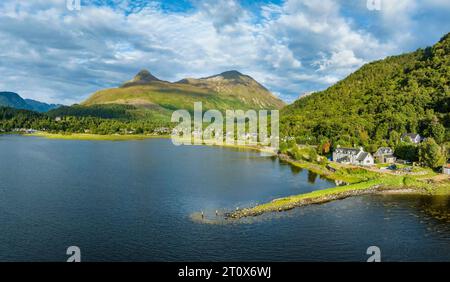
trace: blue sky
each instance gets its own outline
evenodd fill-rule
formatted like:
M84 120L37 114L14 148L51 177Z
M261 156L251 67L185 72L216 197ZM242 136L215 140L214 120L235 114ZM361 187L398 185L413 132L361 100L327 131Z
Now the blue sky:
M0 91L14 91L25 97L48 102L70 104L80 102L97 90L116 86L131 78L141 69L145 68L161 79L174 81L187 77L202 77L234 69L252 76L285 101L291 102L306 92L323 90L368 62L434 44L445 34L450 32L450 0L381 0L381 10L368 10L366 0L255 0L185 0L173 1L81 0L81 8L78 12L67 9L65 0L37 0L23 1L1 0L0 5Z

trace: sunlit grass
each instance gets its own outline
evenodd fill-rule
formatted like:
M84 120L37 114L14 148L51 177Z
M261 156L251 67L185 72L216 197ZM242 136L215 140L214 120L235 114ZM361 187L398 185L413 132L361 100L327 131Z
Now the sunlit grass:
M82 140L105 141L115 141L136 140L140 140L152 138L166 138L169 136L155 135L137 135L139 134L133 135L109 135L89 134L73 133L69 134L57 133L48 133L38 132L40 133L26 134L29 136L33 136L46 138L51 139L77 140Z

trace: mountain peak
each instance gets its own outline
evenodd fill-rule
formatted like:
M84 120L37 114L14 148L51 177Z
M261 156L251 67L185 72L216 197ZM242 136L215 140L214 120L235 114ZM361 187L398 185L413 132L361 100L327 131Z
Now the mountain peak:
M150 73L147 69L142 69L137 73L133 79L123 84L122 87L126 87L130 86L147 84L156 81L162 81Z
M160 80L153 75L146 69L142 69L142 70L138 72L139 73L135 76L134 80L139 81L151 81Z
M0 95L10 98L18 98L20 97L17 93L8 91L0 91Z
M24 100L18 94L13 92L6 91L4 92L0 92L0 106L4 106L13 108L22 109L30 109L30 108Z
M207 77L206 79L213 78L221 77L221 78L229 80L234 80L241 79L244 77L249 77L245 75L236 70L228 70L230 71L226 71L219 74Z
M229 70L231 71L226 71L221 73L220 75L224 77L225 78L238 78L244 76L243 74L236 70Z

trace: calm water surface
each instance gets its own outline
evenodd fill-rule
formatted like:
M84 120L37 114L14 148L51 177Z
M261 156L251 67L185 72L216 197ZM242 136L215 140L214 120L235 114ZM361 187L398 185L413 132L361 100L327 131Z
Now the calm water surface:
M51 140L32 137L0 136L0 261L66 261L65 249L73 244L80 247L84 261L324 261L363 261L367 259L366 250L371 245L380 246L383 260L439 260L450 261L450 199L446 197L390 196L366 196L296 209L287 213L266 216L248 223L218 224L201 224L192 219L192 214L203 210L208 218L215 218L214 210L223 211L256 204L279 197L332 187L334 183L326 181L307 171L294 169L260 153L220 148L191 146L175 147L170 140L158 139L122 142Z

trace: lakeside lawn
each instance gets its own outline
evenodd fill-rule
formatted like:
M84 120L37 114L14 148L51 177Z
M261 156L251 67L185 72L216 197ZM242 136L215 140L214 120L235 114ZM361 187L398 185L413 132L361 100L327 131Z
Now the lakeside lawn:
M37 132L39 133L27 134L23 134L26 136L30 136L41 137L51 139L75 140L80 140L103 141L116 141L137 140L141 140L155 138L168 138L171 136L161 135L137 135L139 134L131 135L121 135L117 134L111 135L87 134L83 133L73 133L67 134L59 133L55 133Z
M244 217L255 216L267 213L285 211L304 205L319 204L331 201L364 194L389 192L392 193L404 193L430 195L450 195L450 178L442 174L438 174L428 168L418 167L414 167L412 174L395 174L379 171L374 171L368 168L348 166L334 163L322 164L324 165L302 161L298 161L288 158L282 160L294 166L309 170L330 179L346 182L348 185L335 187L303 194L290 196L273 200L270 202L247 208L229 213L227 217L238 219ZM327 166L333 169L333 172L328 169Z

